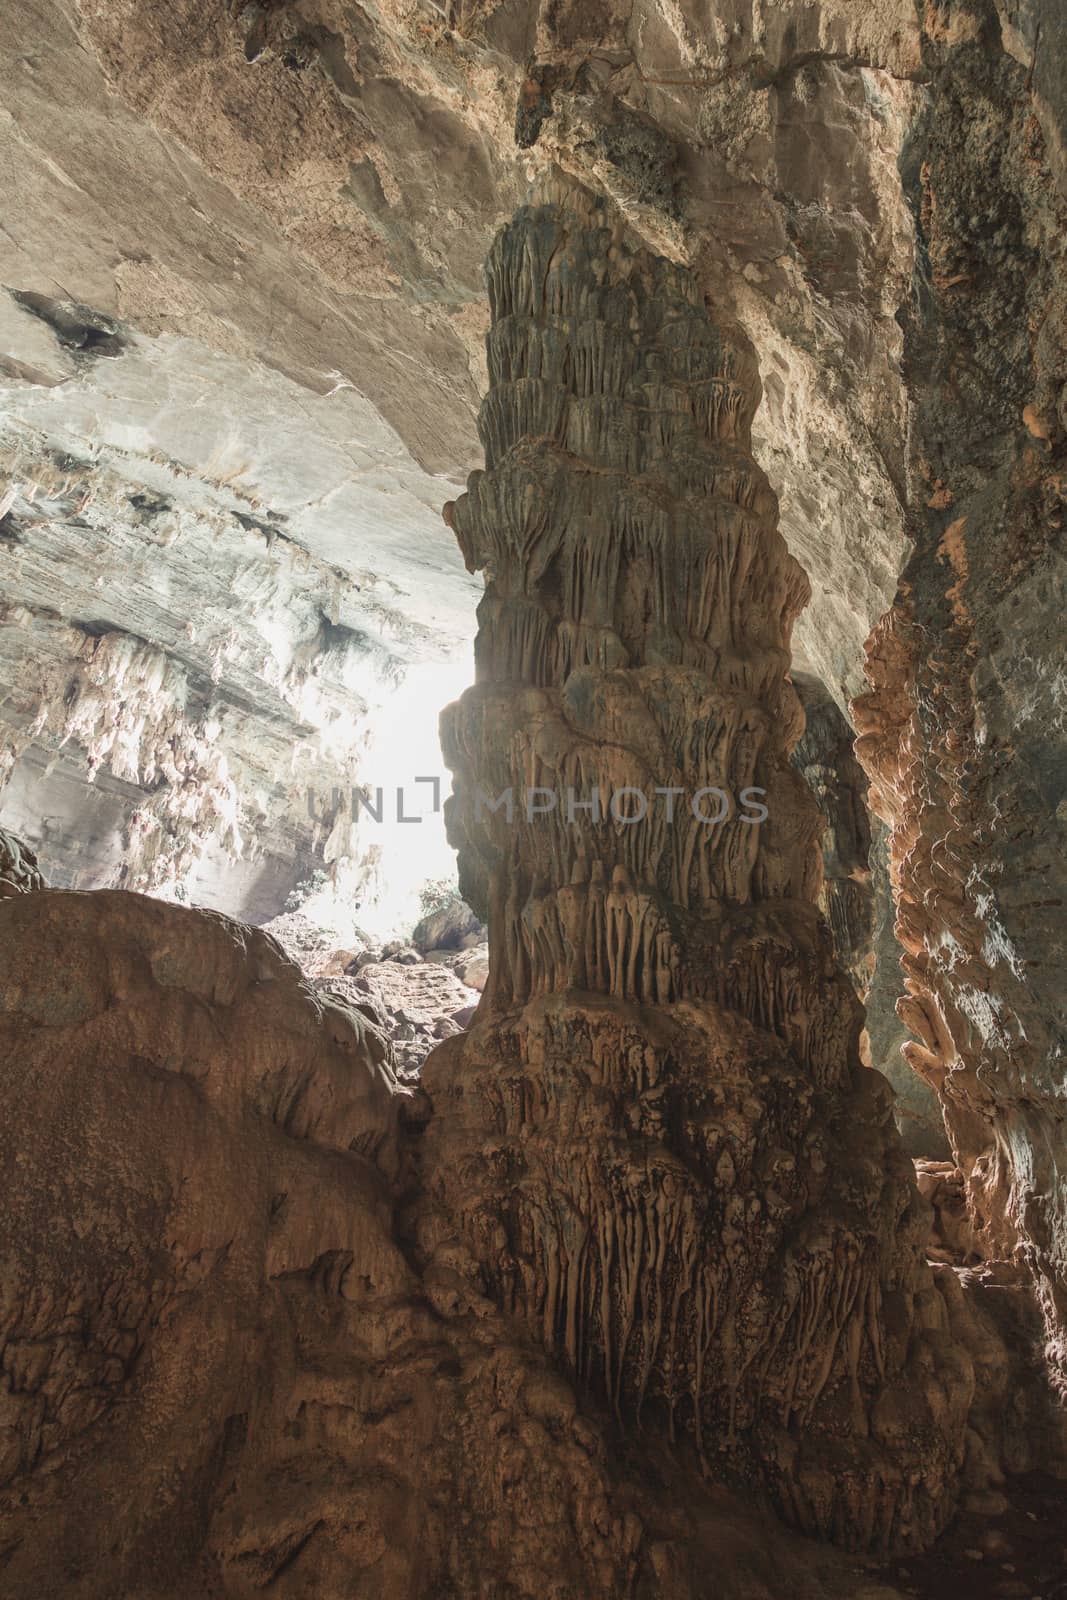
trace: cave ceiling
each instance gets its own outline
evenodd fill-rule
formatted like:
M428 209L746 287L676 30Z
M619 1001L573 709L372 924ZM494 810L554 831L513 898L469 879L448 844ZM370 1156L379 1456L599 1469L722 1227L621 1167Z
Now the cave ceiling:
M862 685L862 642L891 601L905 546L901 507L905 413L897 313L909 290L913 234L896 164L922 70L911 7L725 5L373 7L304 2L290 5L29 5L9 36L3 69L2 398L5 729L8 822L51 842L60 881L158 887L184 880L207 903L263 914L322 842L309 831L304 793L358 777L366 718L410 662L454 658L470 645L477 594L437 514L479 459L475 417L484 386L485 252L533 178L554 163L611 195L637 237L695 267L711 303L740 318L758 346L764 394L754 446L783 502L782 531L812 579L813 599L796 632L797 654L842 706ZM117 760L106 707L135 687L139 705Z

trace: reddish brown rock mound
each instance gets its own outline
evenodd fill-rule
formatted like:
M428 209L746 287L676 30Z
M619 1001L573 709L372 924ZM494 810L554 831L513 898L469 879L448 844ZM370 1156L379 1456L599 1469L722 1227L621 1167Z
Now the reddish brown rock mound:
M120 892L43 892L0 903L0 1231L0 1349L0 1590L7 1599L239 1600L267 1591L286 1600L403 1600L483 1594L525 1600L614 1600L621 1595L696 1600L712 1561L727 1561L726 1600L771 1600L781 1571L800 1600L854 1593L849 1570L830 1552L814 1552L745 1511L652 1445L629 1448L478 1292L458 1251L422 1272L407 1259L394 1212L407 1161L398 1121L412 1105L393 1085L383 1042L358 1014L321 1000L266 935L215 916Z

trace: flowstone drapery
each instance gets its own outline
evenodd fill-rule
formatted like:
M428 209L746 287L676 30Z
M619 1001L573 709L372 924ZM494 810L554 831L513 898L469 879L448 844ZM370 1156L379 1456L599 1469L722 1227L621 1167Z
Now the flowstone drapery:
M760 393L756 359L742 336L710 315L693 276L665 259L630 249L605 206L554 180L501 233L489 258L491 387L481 417L486 466L447 514L470 568L485 571L475 686L444 717L445 754L457 778L450 818L465 894L489 916L492 973L473 1029L432 1055L425 1078L436 1109L426 1133L423 1172L442 1209L423 1231L426 1249L474 1258L487 1291L632 1427L658 1428L716 1472L763 1488L799 1527L865 1550L912 1549L933 1537L951 1510L973 1377L967 1357L954 1350L922 1250L927 1218L892 1122L889 1085L859 1063L860 1006L832 960L828 933L815 908L820 870L817 806L788 759L804 723L788 674L790 625L806 599L807 581L776 530L776 500L750 452L749 427Z

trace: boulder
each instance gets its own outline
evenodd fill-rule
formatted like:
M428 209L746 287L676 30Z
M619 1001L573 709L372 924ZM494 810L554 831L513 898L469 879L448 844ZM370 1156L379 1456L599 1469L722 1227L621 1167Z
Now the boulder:
M413 930L411 943L420 951L442 950L467 948L466 941L473 939L475 943L485 938L486 930L476 913L461 899L457 896L437 910L424 917Z
M339 949L337 934L319 926L299 910L282 914L261 925L262 931L275 940L287 957L312 977L342 975L361 954L366 947Z
M469 1005L477 996L450 971L439 965L421 962L416 966L404 966L392 961L366 964L353 980L357 990L375 999L394 1024L405 1021L417 1026L433 1027L439 1018L453 1015L459 1008Z
M392 941L384 946L378 959L383 962L392 962L406 966L412 966L422 963L423 957L418 949L402 941Z
M458 978L467 986L480 992L484 990L489 974L489 951L487 942L481 942L465 953L453 968Z

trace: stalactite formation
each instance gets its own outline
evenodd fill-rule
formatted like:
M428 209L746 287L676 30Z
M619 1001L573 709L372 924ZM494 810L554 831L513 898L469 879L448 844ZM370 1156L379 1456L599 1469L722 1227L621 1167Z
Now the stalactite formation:
M450 819L466 893L490 918L492 971L473 1030L432 1055L425 1076L436 1112L425 1137L424 1176L440 1208L422 1219L424 1249L472 1256L486 1289L591 1390L609 1400L625 1429L654 1428L716 1473L763 1488L796 1526L862 1550L912 1549L932 1539L951 1510L973 1377L967 1357L952 1349L943 1305L921 1254L927 1218L892 1122L889 1086L859 1061L860 1006L832 960L828 932L814 904L820 885L817 806L788 759L804 722L788 673L791 623L807 597L807 581L776 530L776 501L750 452L749 426L760 394L756 362L741 335L711 316L691 275L667 260L631 250L601 203L551 180L498 238L489 261L491 387L480 419L487 464L446 514L470 567L486 572L474 686L444 717L445 752L457 778ZM757 791L768 818L744 820L744 791Z
M22 839L0 827L0 899L8 898L17 894L31 892L45 886L38 868L36 855Z
M889 827L889 864L903 983L896 1010L912 1037L902 1048L909 1065L939 1096L955 1162L964 1176L969 1222L983 1255L1027 1268L1045 1318L1045 1359L1062 1407L1067 1395L1067 1211L1063 1153L1065 1052L1063 874L1067 828L1063 648L1067 323L1067 198L1061 137L1051 132L1034 73L1057 70L1047 43L1063 25L1050 14L1023 51L1010 27L999 38L1017 57L977 50L950 34L933 39L927 54L935 85L929 116L915 127L901 163L921 249L903 331L913 397L908 460L913 545L894 602L866 644L868 691L853 702L858 754L870 774L872 803Z

